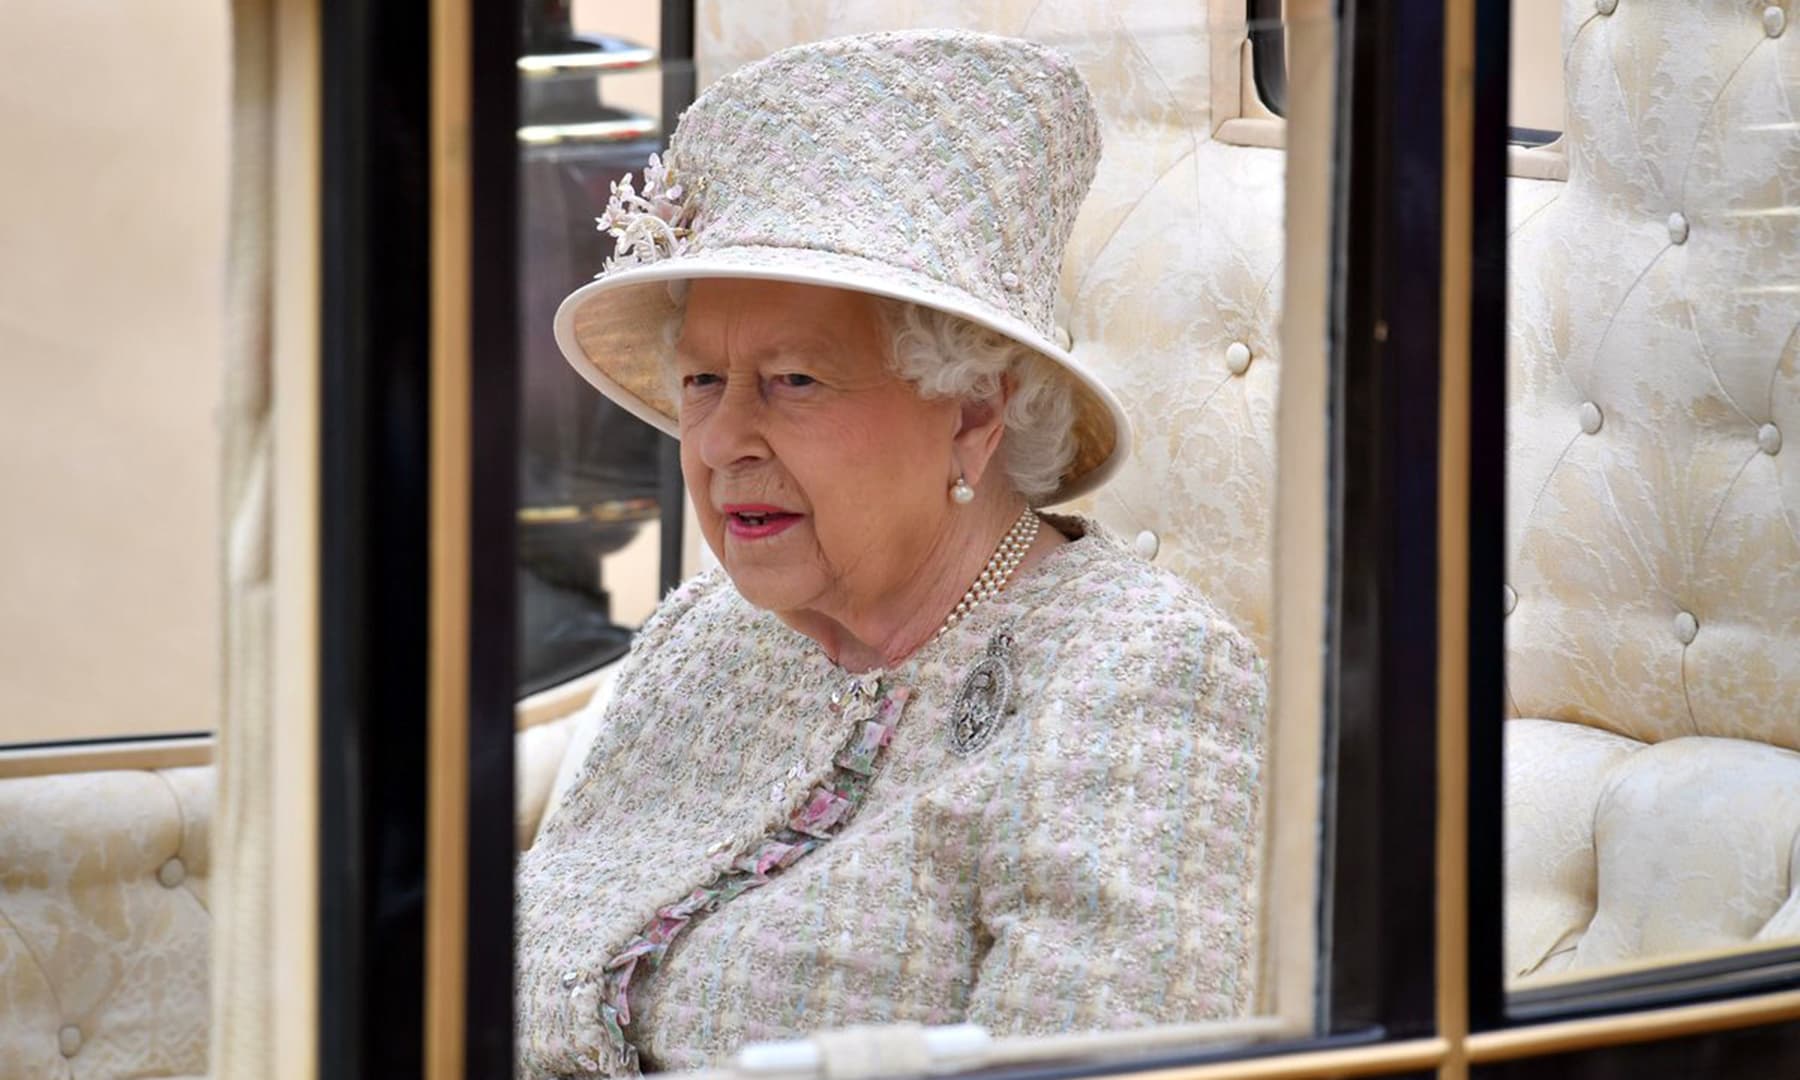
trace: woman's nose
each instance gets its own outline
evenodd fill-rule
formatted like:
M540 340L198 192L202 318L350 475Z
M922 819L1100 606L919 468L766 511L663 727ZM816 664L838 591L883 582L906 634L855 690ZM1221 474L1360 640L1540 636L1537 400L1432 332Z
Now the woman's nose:
M753 380L748 382L734 380L727 385L716 406L702 422L703 430L700 434L702 456L708 466L716 470L768 458L769 452L761 431L763 402L760 389Z

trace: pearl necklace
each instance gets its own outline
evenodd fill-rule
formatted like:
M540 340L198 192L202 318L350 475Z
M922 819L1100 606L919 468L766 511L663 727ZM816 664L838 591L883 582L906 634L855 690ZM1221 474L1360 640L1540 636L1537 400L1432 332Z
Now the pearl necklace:
M1041 521L1035 512L1027 508L1004 536L980 575L967 591L934 635L932 640L942 636L960 621L964 619L982 602L999 593L1005 586L1038 535Z

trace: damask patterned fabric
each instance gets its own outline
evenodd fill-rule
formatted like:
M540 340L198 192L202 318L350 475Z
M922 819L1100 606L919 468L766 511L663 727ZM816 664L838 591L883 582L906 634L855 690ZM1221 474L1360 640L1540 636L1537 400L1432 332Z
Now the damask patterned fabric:
M114 1080L204 1073L208 1046L208 981L210 917L206 906L214 774L208 767L154 771L106 772L8 780L0 784L0 1077L96 1077Z
M1662 4L1623 1L1610 16L1570 3L1567 41L1569 178L1560 195L1518 228L1511 248L1509 519L1509 686L1514 714L1586 722L1650 741L1695 734L1739 737L1800 749L1800 454L1781 446L1784 431L1800 438L1800 197L1800 40L1767 33L1761 4L1739 0Z
M1800 938L1800 882L1791 875L1800 858L1800 753L1747 740L1692 735L1648 744L1587 725L1521 718L1507 723L1507 974L1535 978L1658 958L1677 960L1720 947Z
M1568 180L1546 201L1536 189L1512 236L1509 305L1508 707L1507 762L1507 974L1524 979L1799 936L1800 826L1800 560L1800 452L1782 445L1800 430L1800 53L1784 5L1734 0L1669 3L1622 1L1615 5L1565 4Z
M910 695L860 811L843 832L762 887L741 895L686 931L656 972L632 985L630 1034L648 1069L718 1064L743 1043L862 1023L979 1023L998 1034L1062 1033L1245 1015L1253 998L1264 681L1254 648L1198 594L1091 526L1059 521L1078 535L903 664L878 675L885 689ZM593 981L661 907L679 901L785 824L831 770L850 724L830 702L853 682L810 641L744 601L716 570L677 591L643 632L573 787L519 867L518 1021L528 1076L609 1076ZM959 685L1003 626L1016 640L1011 716L984 749L963 758L950 749L947 727Z

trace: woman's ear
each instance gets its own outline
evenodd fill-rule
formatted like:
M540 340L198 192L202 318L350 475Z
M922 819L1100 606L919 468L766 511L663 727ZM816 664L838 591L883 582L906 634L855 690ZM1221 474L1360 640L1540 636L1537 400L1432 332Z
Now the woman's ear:
M964 402L961 407L959 427L954 438L954 456L965 480L972 487L979 487L981 479L992 462L1004 434L1004 408L1012 393L1013 380L1009 374L1002 377L997 393L985 400Z

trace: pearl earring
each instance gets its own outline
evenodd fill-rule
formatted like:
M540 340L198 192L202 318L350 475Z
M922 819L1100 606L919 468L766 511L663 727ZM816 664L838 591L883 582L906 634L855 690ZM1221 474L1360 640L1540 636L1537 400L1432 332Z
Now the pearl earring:
M966 482L965 478L960 474L950 489L950 497L956 504L963 505L971 503L975 497L975 491Z

